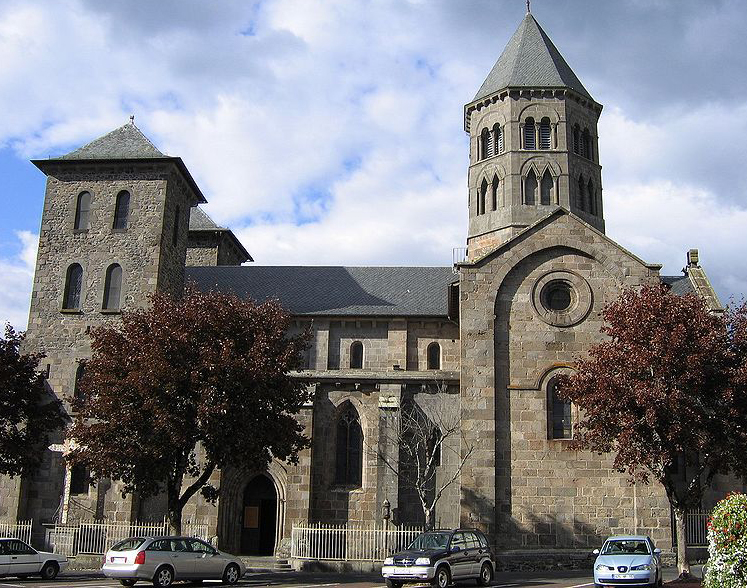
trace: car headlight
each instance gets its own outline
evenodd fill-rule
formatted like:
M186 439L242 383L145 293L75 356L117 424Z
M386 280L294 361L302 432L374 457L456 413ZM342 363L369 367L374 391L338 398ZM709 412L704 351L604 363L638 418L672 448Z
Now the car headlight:
M393 557L386 557L384 561L384 565L393 565L394 562Z
M420 557L415 560L415 565L430 565L430 558L426 557Z
M650 564L643 564L645 565L632 566L630 569L633 571L642 571L644 570L649 571L654 569L654 566Z
M597 570L595 571L613 571L616 569L613 567L602 564L597 564L595 569Z

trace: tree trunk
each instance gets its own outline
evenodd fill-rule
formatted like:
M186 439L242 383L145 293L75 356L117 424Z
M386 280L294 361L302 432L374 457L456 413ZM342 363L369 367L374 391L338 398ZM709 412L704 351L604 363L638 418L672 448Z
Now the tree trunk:
M170 480L167 484L167 513L169 525L169 533L172 535L182 535L182 513L183 505L179 495L180 489L176 487Z
M429 531L433 529L434 523L434 507L424 508L425 524L425 529Z
M691 578L690 567L686 552L686 512L684 508L676 505L672 505L672 509L675 517L676 541L677 564L680 578Z

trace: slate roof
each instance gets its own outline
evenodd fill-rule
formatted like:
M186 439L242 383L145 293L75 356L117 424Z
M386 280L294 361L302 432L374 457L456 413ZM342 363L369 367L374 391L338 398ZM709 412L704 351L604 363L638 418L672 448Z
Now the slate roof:
M224 227L219 227L205 211L198 207L193 207L191 210L189 222L189 231L212 230L229 230Z
M421 316L446 317L448 313L448 285L458 279L450 267L342 267L317 266L219 266L215 267L186 267L186 280L194 282L201 291L217 290L235 293L243 298L251 298L259 302L276 297L293 315L388 316Z
M683 296L687 294L695 294L691 281L687 275L682 275L680 276L660 276L661 281L669 286L670 286L672 293L679 296Z
M588 98L593 99L539 24L531 14L527 14L475 96L473 101L478 100L508 87L515 88L569 88Z
M163 158L167 157L155 147L145 135L136 127L134 123L130 122L59 158L64 160L119 159L134 159Z

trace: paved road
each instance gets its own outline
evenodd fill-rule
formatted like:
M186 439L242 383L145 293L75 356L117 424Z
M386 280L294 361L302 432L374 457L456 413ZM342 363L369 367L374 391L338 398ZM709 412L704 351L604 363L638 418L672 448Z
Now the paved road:
M320 574L288 572L276 573L249 573L236 585L243 586L282 588L330 588L334 587L351 588L385 588L380 576L324 573ZM506 572L497 574L492 586L496 588L588 588L594 586L589 572L569 571L551 572ZM34 579L21 580L14 578L0 578L0 588L111 588L121 586L117 581L107 579L96 573L88 572L68 572L62 574L53 582ZM664 581L676 578L676 569L665 569ZM206 581L198 586L221 586L220 582ZM176 583L176 587L195 587L199 584ZM145 581L136 586L150 586ZM696 568L692 571L698 575L700 570ZM473 586L475 583L465 583L464 586Z

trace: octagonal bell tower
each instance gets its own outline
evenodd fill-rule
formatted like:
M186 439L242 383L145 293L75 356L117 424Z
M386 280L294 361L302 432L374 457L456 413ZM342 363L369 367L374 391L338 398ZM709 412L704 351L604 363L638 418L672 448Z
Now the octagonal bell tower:
M589 94L532 14L528 12L472 101L465 106L464 115L465 130L470 136L468 258L473 260L495 248L561 205L599 230L604 232L601 174L599 162L597 124L602 108Z

